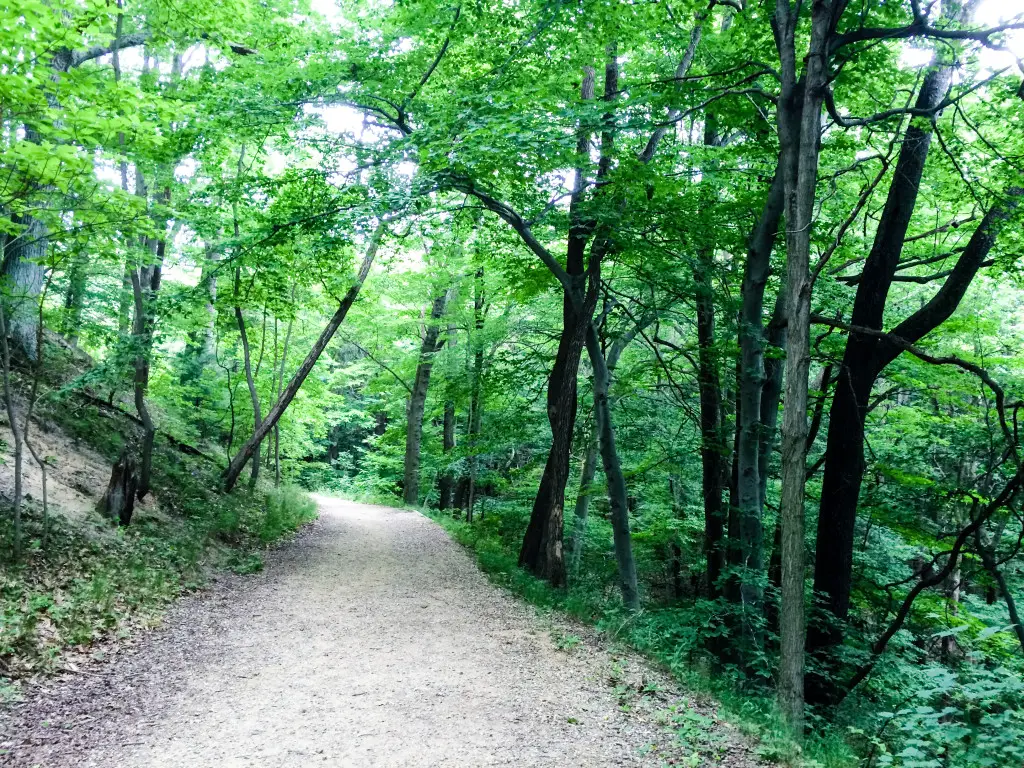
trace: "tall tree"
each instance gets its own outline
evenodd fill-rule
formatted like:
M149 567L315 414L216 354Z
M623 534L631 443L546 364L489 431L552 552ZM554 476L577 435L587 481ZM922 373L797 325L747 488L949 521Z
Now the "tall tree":
M406 504L414 506L419 504L419 474L423 419L434 357L444 344L444 339L439 341L440 331L440 320L444 315L453 290L447 289L433 298L430 310L425 322L414 382L408 403L403 488L403 499Z

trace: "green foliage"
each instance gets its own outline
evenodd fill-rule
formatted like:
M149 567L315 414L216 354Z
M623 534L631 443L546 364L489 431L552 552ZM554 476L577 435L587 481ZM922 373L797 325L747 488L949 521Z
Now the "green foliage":
M261 550L315 514L299 486L396 504L409 458L419 459L419 507L435 507L448 480L461 518L473 496L473 524L439 516L496 580L543 606L560 607L652 655L695 686L711 685L744 720L760 722L769 756L796 760L769 705L778 656L778 593L771 570L781 488L771 429L758 425L766 450L760 541L740 541L743 523L730 507L726 575L708 585L704 488L721 482L723 502L738 503L728 478L703 476L702 447L734 467L744 366L740 351L749 245L779 159L780 65L770 3L646 3L337 3L337 17L325 18L306 0L80 2L28 0L1 8L0 240L5 270L3 309L44 322L44 366L15 371L18 405L39 385L34 410L111 461L138 446L134 384L144 369L144 400L161 436L207 456L200 461L160 452L155 486L166 518L141 518L125 532L69 530L57 516L45 547L35 506L26 510L30 560L4 573L6 655L34 660L118 627L199 581L207 558L245 574L262 568ZM953 574L918 593L883 654L875 648L919 579L943 566L955 536L1013 475L1023 363L1020 206L987 253L955 313L881 371L866 409L865 457L852 552L851 611L842 646L819 672L846 698L812 714L811 763L849 765L849 741L865 766L1019 765L1021 693L1012 684L1024 667L1003 591L1021 595L1024 524L1012 498L967 542ZM872 249L909 124L932 139L879 329L890 330L951 287L983 215L1020 183L1019 16L1001 33L935 36L951 3L831 3L844 11L837 35L894 27L897 33L839 46L828 57L830 117L821 140L812 241L814 267L810 418L820 427L808 445L807 550L813 552L832 399L849 377L841 367L864 259ZM517 568L517 555L551 441L547 388L566 312L558 274L581 233L607 235L595 329L605 354L623 340L608 401L629 496L631 536L644 611L629 615L618 608L618 576L603 469L580 489L595 403L586 361L577 382L578 413L564 517L569 537L577 495L591 499L579 566L566 593L553 590ZM382 247L344 323L261 448L262 485L226 497L216 492L219 468L256 429L256 402L265 417L345 296L376 230ZM928 69L924 56L956 65L945 108L933 115L904 114ZM779 329L786 245L780 232L770 255L760 325ZM406 457L413 383L430 364L419 455ZM141 296L140 332L129 277L160 266L160 287ZM422 348L432 300L449 296L435 350ZM617 90L601 98L610 43L621 75ZM977 367L999 385L1011 419L1002 422L994 387L978 383ZM1005 11L987 4L964 25L977 29ZM797 35L802 45L818 3L802 3ZM596 99L580 98L585 68L594 68ZM711 313L713 338L701 338L694 317ZM764 593L764 602L735 599L739 584ZM704 724L681 712L680 731L695 735ZM129 38L116 63L109 52L118 30ZM786 357L781 346L759 344L771 364ZM700 390L715 389L720 403L709 415ZM743 547L761 550L761 563L742 565ZM811 602L811 621L840 627ZM869 665L871 674L851 692L843 687ZM717 434L702 433L701 417L710 415Z
M316 503L299 488L292 486L284 486L267 492L266 497L266 511L257 529L257 537L264 543L272 542L293 531L317 517Z
M96 513L84 522L68 521L57 514L44 523L38 506L28 508L24 532L31 545L24 562L0 566L0 674L11 679L59 668L66 652L83 652L98 641L119 637L158 621L165 606L180 594L205 585L211 568L227 567L239 573L254 573L262 568L261 548L284 538L317 516L313 500L294 487L227 496L209 491L216 483L215 468L200 460L186 460L170 447L159 452L154 489L160 500L160 512L152 515L141 509L127 528L114 528ZM106 425L94 410L69 415L64 427L85 429L87 435L104 435ZM9 551L11 534L10 517L0 517L0 551Z
M858 761L835 734L824 732L805 743L802 749L792 742L769 697L750 695L735 687L735 678L719 669L711 676L707 644L721 632L723 604L699 600L684 607L646 609L637 615L623 612L618 594L605 582L583 572L566 590L557 590L524 572L517 564L518 539L502 532L516 530L502 519L512 514L521 519L529 510L497 505L483 520L472 525L437 512L432 515L458 542L471 550L485 574L494 582L542 609L562 611L580 620L597 626L609 639L629 645L663 664L693 691L712 695L722 704L718 712L760 741L759 753L767 759L808 768L853 768ZM704 742L708 754L715 754L713 744L707 744L708 719L685 708L671 716L671 723L685 743ZM554 639L558 649L570 651L579 640L570 635ZM610 529L603 544L607 550Z

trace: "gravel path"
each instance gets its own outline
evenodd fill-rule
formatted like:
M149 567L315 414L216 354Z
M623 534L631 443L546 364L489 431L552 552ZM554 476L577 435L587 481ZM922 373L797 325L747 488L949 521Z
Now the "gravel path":
M685 700L660 673L636 658L610 653L585 628L556 625L488 583L467 554L440 527L416 513L320 498L321 519L293 542L273 552L261 575L223 578L208 592L181 600L161 628L112 661L46 682L0 723L0 763L7 765L139 768L275 766L593 766L701 764L743 767L759 765L741 738L700 704ZM674 717L688 726L684 740L664 725Z

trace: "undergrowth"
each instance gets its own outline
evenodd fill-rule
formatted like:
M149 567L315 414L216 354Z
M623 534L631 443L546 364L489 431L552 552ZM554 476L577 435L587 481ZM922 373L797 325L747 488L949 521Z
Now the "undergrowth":
M13 680L60 669L63 659L99 650L98 641L115 640L156 621L168 603L185 592L202 587L213 569L230 569L244 574L259 571L263 564L261 551L316 517L315 503L298 488L239 490L229 496L217 492L219 467L165 448L154 459L154 496L160 501L157 508L138 508L130 526L120 529L96 513L74 523L52 514L44 535L43 515L34 502L26 504L24 515L25 554L19 563L0 563L0 678ZM11 552L10 516L0 516L0 552Z
M705 601L696 601L691 607L649 608L630 615L622 609L619 596L606 587L606 580L589 577L585 573L568 589L558 590L518 567L518 540L508 515L491 515L470 525L447 514L427 508L426 513L438 522L461 544L473 552L481 568L493 582L506 588L542 609L562 612L596 627L613 639L641 652L664 666L691 691L709 696L719 702L719 714L759 742L759 754L766 760L806 768L849 768L857 764L857 758L837 734L816 735L800 746L792 742L773 704L773 697L763 689L759 692L743 689L734 678L717 669L713 677L700 646L703 641L701 626L709 622ZM679 738L687 738L683 726Z

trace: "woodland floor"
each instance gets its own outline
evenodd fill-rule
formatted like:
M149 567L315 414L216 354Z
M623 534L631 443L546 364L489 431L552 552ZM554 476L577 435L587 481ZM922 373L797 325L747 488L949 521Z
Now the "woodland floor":
M485 579L469 556L440 527L416 513L320 498L321 519L268 557L266 570L255 576L224 576L208 591L182 599L161 627L109 661L40 683L0 719L0 765L151 768L178 766L519 766L720 765L741 768L760 764L743 736L715 717L709 705L678 692L666 675L636 656L607 649L592 631L538 614Z

